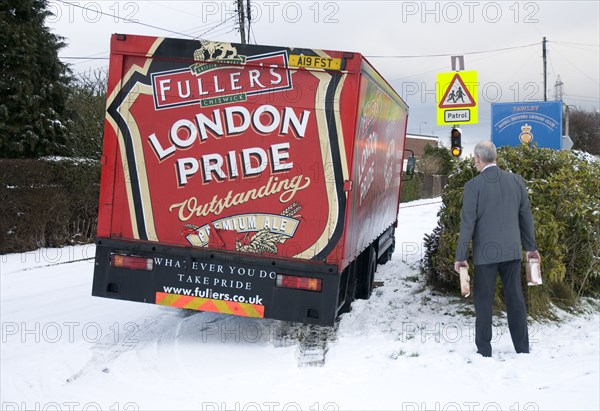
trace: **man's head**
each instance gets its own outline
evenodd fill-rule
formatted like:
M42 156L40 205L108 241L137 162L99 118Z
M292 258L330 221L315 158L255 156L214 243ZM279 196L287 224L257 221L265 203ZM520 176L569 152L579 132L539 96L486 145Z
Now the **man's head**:
M496 146L490 141L485 140L480 142L476 145L474 150L475 160L475 166L480 173L486 166L490 164L495 164L497 156Z

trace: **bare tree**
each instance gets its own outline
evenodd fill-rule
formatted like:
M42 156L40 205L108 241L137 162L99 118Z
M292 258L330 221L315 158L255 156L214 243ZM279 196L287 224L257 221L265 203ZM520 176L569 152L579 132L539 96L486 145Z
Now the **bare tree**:
M581 150L596 155L600 155L600 111L595 111L575 110L570 112L569 119L569 133L573 143L573 149Z
M75 113L71 130L73 137L73 150L75 156L88 158L99 159L102 151L103 133L106 101L107 83L107 68L91 70L89 70L80 74L76 77L69 102L71 110Z

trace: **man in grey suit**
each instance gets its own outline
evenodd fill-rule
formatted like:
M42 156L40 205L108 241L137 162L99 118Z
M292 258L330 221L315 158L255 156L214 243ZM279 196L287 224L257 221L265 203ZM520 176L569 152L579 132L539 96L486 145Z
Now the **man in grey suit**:
M457 246L454 268L458 272L461 266L467 266L469 244L472 240L474 267L473 297L476 313L476 344L478 353L487 358L492 355L491 341L492 333L492 307L495 294L497 272L502 281L507 310L509 329L514 347L517 353L529 353L529 342L527 324L527 315L521 281L521 261L522 247L526 250L527 258L540 258L535 241L533 219L527 190L523 179L520 175L501 170L496 164L497 153L495 145L489 141L481 141L474 149L475 165L480 174L466 183L464 189L460 233Z

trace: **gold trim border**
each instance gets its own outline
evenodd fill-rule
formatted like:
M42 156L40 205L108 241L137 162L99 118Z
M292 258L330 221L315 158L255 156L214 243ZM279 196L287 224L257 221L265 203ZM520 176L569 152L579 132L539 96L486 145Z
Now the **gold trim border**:
M123 135L115 121L109 114L106 118L108 122L113 129L117 138L120 152L123 170L132 231L134 239L139 239L139 229L137 225L136 213L133 198L133 190L131 184L131 176L129 172L129 166L127 162L126 148L126 143ZM138 180L141 190L142 205L144 214L144 218L149 240L158 241L156 235L153 216L150 202L146 203L143 199L150 199L148 181L144 162L138 163L139 154L135 146L138 145L134 140L134 154L136 158L136 166L140 172L138 175ZM146 76L152 62L152 58L146 58L146 62L141 66L134 64L125 75L120 79L118 84L107 99L106 111L117 97L123 87L135 73L140 73ZM148 51L147 55L152 56L165 39L162 37L156 39ZM129 95L127 95L117 110L121 114L121 105L127 102ZM141 138L136 124L135 128L141 145ZM126 104L127 112L135 100L134 98L130 104ZM126 121L127 127L132 131L130 122ZM150 209L150 214L146 213L146 209ZM143 151L141 157L143 160Z

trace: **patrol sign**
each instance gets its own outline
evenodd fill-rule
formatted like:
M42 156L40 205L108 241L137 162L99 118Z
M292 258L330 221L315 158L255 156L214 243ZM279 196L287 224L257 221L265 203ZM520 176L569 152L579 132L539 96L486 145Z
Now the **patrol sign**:
M462 71L456 72L438 73L437 78L437 97L436 101L437 111L437 125L443 125L468 124L478 124L477 91L477 71Z

